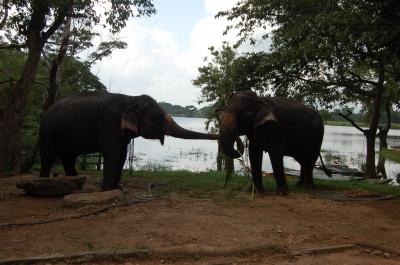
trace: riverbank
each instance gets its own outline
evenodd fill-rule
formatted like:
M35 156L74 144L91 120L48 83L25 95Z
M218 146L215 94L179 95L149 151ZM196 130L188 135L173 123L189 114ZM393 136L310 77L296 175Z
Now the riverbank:
M357 264L397 264L400 260L398 241L400 230L398 223L400 216L400 201L396 199L381 201L339 201L331 194L360 194L364 191L399 195L399 188L378 184L359 182L316 181L316 191L303 190L295 187L296 178L288 178L291 193L287 196L277 196L274 191L274 180L270 177L263 177L267 192L260 198L251 196L246 178L234 175L224 191L224 174L220 172L195 173L186 171L145 171L131 172L125 171L121 184L125 195L122 201L101 205L85 205L81 207L66 208L61 197L47 198L37 198L24 195L14 186L23 176L0 179L0 264L22 264L21 259L30 260L24 264L34 264L41 259L43 263L64 264L71 260L86 264L141 264L152 265L165 263L170 264L284 264L293 263L299 265L322 263L329 265L346 263ZM83 172L91 175L83 188L85 192L98 190L101 177L90 172Z
M351 127L354 126L347 121L324 121L325 126L326 125L337 126L349 126ZM356 122L359 126L364 128L368 128L369 124L368 124L365 122ZM400 123L392 123L391 126L392 129L400 129Z
M337 121L329 120L325 120L324 123L325 125L338 126L348 126L353 127L353 125L349 122L345 120ZM174 114L170 114L174 116L174 117L193 118L200 118L205 119L207 118L203 115L199 114L194 114L188 115L186 114L176 113ZM365 122L356 121L357 125L364 128L368 128L369 124ZM392 129L400 129L400 123L392 123L391 126Z

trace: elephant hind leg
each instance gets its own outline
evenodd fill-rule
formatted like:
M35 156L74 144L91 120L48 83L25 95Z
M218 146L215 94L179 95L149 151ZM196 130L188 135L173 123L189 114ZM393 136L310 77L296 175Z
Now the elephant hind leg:
M65 173L66 176L77 176L77 172L75 166L75 164L77 156L75 155L61 155L60 157Z
M57 153L54 149L52 144L47 144L40 147L41 166L40 173L39 177L50 177L50 175L51 169L57 157Z
M314 188L313 175L314 163L305 163L301 164L301 171L300 175L301 175L298 185L299 186L305 188L310 189Z

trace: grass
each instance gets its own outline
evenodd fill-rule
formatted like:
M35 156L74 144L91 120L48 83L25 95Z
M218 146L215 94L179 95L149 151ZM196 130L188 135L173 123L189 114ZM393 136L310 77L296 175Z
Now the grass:
M226 190L224 190L225 173L221 172L213 171L199 173L187 171L134 171L134 177L123 176L125 180L133 179L148 182L153 182L167 185L162 185L162 191L167 192L171 192L184 194L198 198L207 198L221 200L225 200L237 197L241 190L242 192L249 180L245 177L240 175L233 175ZM287 176L289 190L293 192L316 193L321 193L335 191L364 190L380 194L387 194L400 196L400 187L384 184L373 183L366 181L344 181L324 180L314 179L316 187L315 191L296 187L298 179L293 177ZM267 191L271 191L275 190L275 180L271 177L263 177L263 184Z
M384 150L381 150L380 153L388 159L395 162L400 163L400 150L398 149L388 149Z
M163 192L184 194L198 198L208 198L222 200L233 198L241 191L248 181L245 177L236 175L232 177L226 190L224 188L225 174L221 172L213 171L199 173L181 170L175 171L159 171L135 171L133 175L136 180L148 182L153 182L167 185L161 185L161 189ZM128 181L131 178L125 174L123 178Z

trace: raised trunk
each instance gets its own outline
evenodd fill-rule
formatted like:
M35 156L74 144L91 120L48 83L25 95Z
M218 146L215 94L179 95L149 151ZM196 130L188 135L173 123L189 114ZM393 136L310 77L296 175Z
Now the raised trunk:
M166 123L165 134L173 137L185 139L203 139L216 140L218 139L218 135L214 134L210 134L191 131L183 128L178 125L168 114L166 117Z
M234 148L234 143L237 138L237 134L236 136L234 132L235 125L236 127L236 122L235 118L231 115L226 115L222 124L222 126L220 130L220 141L223 152L228 156L232 158L238 158L240 157L240 153L236 150Z

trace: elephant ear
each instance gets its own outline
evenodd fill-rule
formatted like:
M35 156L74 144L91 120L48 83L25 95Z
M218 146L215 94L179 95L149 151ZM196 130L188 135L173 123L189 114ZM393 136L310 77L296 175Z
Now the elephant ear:
M121 117L121 129L127 129L132 132L136 134L138 134L139 130L137 114L135 110L136 109L136 105L131 105L133 106L128 107L123 113Z
M277 120L275 115L271 108L264 106L257 112L257 113L254 119L254 126L255 128L267 122L276 122Z

